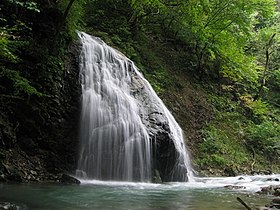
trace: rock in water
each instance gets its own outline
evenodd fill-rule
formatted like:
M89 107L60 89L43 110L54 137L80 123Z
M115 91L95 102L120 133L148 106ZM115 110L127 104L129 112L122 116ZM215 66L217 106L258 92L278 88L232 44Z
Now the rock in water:
M280 196L280 185L271 185L267 187L263 187L262 186L261 191L260 191L256 193L263 194L272 195L276 196Z
M62 175L59 181L62 183L67 184L80 184L80 181L77 179L71 176L66 174L62 174Z
M20 205L8 202L0 202L0 210L28 210L28 207L25 205Z
M280 205L280 198L274 198L272 201L273 203L278 204Z

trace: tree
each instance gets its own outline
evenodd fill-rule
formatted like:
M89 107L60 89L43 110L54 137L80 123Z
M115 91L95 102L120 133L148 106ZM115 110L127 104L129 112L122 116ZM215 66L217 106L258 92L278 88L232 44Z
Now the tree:
M270 55L273 53L269 51L271 47L273 40L276 34L277 33L275 33L270 36L272 37L270 37L268 42L265 47L265 63L263 73L261 77L261 83L257 93L254 97L254 101L259 99L259 97L260 97L264 87L266 85L266 81L268 74L269 69L269 65Z
M172 1L164 1L165 9L161 14L164 21L164 27L174 32L178 38L193 46L194 52L196 56L196 69L201 78L206 72L207 68L204 63L217 62L221 63L222 68L217 72L234 81L251 80L257 81L257 76L253 62L254 58L244 52L244 49L253 33L252 32L253 27L258 21L257 17L267 18L271 16L275 7L273 0L251 0L247 1L241 0L232 0L228 1L218 0L209 1L201 0L190 0L186 1L182 0L175 3Z

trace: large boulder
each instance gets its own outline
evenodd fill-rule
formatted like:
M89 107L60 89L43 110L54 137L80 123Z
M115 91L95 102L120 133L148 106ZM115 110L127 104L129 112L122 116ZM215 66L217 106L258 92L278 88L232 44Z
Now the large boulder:
M142 121L147 129L151 142L153 153L153 175L156 177L159 172L160 177L163 182L174 181L187 181L186 179L187 169L184 167L179 169L178 166L181 160L180 159L182 155L176 148L175 143L176 140L172 134L172 133L177 131L171 131L170 124L170 120L166 114L166 110L163 106L162 102L151 88L151 87L145 79L135 71L135 67L133 63L131 63L130 74L132 78L131 83L131 93L138 102L140 112L140 116Z

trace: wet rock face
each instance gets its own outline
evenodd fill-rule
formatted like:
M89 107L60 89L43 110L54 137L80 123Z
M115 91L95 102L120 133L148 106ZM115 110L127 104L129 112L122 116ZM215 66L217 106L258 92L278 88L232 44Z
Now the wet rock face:
M172 174L175 163L176 165L176 160L178 155L173 142L171 138L170 137L169 133L164 130L159 130L153 137L152 135L152 139L155 138L154 141L155 143L154 148L155 165L153 166L159 170L160 176L163 182L173 181L173 174ZM176 180L179 181L181 180Z
M184 181L179 177L174 177L173 170L176 164L179 154L175 147L173 138L170 134L170 129L167 118L165 115L163 110L161 110L159 104L153 100L149 91L145 86L143 81L139 78L137 74L132 71L129 73L132 77L131 91L133 96L139 101L138 105L140 109L141 113L140 112L141 119L148 131L152 146L152 153L153 157L152 172L156 178L159 173L160 178L163 182L174 181Z
M2 131L2 120L0 123L0 140L3 136L3 141L0 142L0 182L10 181L17 182L36 182L48 180L56 180L56 174L66 171L74 171L75 167L76 150L78 131L79 107L80 84L79 83L79 65L78 61L79 49L78 43L73 43L65 62L65 70L59 81L53 81L54 85L49 96L39 98L31 97L29 103L24 100L19 101L15 104L4 111L0 110L1 114L5 115L4 123L6 127Z

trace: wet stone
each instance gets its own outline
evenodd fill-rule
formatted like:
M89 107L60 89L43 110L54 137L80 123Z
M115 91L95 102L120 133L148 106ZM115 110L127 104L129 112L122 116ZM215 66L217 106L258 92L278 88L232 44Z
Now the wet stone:
M26 205L22 204L18 205L20 204L9 203L11 202L0 202L0 210L28 210L28 207Z
M37 175L37 172L32 170L30 170L30 173L33 175Z
M234 189L246 189L246 187L242 186L241 186L228 185L224 186L224 188L236 190Z
M263 194L264 194L276 196L280 196L280 185L271 185L267 187L263 187L262 186L261 191L260 191L256 193Z
M80 184L80 181L77 179L71 176L66 174L62 174L61 179L60 177L59 182L66 184Z
M279 198L275 198L271 201L273 202L271 203L280 204L280 197Z

